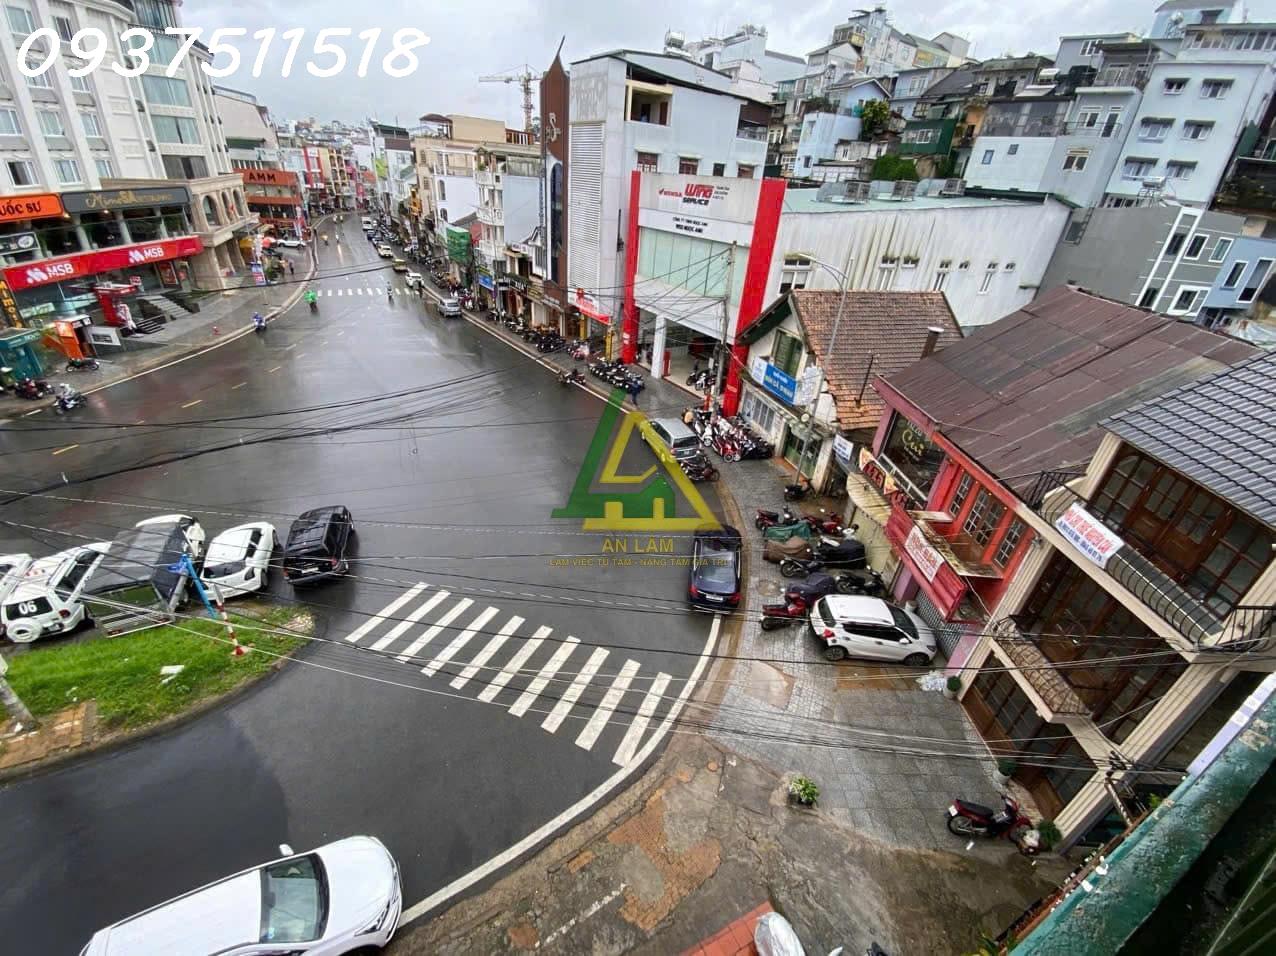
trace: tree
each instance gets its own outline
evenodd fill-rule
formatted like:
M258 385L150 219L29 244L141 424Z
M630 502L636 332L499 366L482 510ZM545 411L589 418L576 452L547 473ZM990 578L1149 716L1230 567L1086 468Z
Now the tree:
M879 133L886 130L889 126L891 115L889 104L884 100L871 100L864 103L861 109L861 140L870 141Z
M918 181L919 177L913 160L904 158L893 154L886 154L877 158L872 166L871 176L873 180L895 181L900 180Z

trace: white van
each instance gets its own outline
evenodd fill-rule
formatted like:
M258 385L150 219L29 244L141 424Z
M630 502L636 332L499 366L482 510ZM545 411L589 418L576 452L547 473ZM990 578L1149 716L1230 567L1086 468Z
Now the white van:
M14 643L29 643L47 635L62 633L72 630L85 620L86 610L80 599L85 586L109 550L109 542L100 542L66 550L33 562L0 606L0 632Z

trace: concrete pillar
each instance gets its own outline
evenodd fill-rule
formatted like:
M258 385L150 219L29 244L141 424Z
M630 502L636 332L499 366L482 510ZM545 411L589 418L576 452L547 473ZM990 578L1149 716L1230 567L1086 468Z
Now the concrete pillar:
M652 377L663 378L665 355L665 346L667 330L667 319L662 316L657 316L654 327L652 347Z
M114 213L115 220L120 230L122 238L125 244L130 244L133 240L125 218L122 211L116 210Z
M80 214L74 214L72 218L77 241L81 252L87 252L92 250L93 246L87 232L82 223L82 218Z
M170 235L161 209L157 207L152 211L157 220L160 239L167 239Z

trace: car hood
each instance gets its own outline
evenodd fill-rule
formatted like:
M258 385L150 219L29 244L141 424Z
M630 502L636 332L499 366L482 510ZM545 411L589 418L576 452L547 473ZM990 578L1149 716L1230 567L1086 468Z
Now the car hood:
M914 612L904 608L904 612L909 618L917 629L920 644L932 652L937 652L938 648L935 633L927 622Z
M379 914L391 896L399 891L397 868L388 851L381 842L372 837L355 836L327 845L316 851L322 860L327 875L329 908L326 933L360 929Z

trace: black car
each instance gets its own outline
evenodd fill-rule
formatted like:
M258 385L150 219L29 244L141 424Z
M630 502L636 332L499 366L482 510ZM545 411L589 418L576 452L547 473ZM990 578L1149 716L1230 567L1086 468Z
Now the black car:
M285 578L294 585L313 582L346 574L349 570L347 550L354 532L351 514L344 506L333 505L310 510L300 515L292 524L288 533L283 556L283 570Z
M739 606L741 598L741 555L742 541L740 533L734 528L724 526L718 529L697 531L693 539L688 600L692 609L716 612L732 611Z

